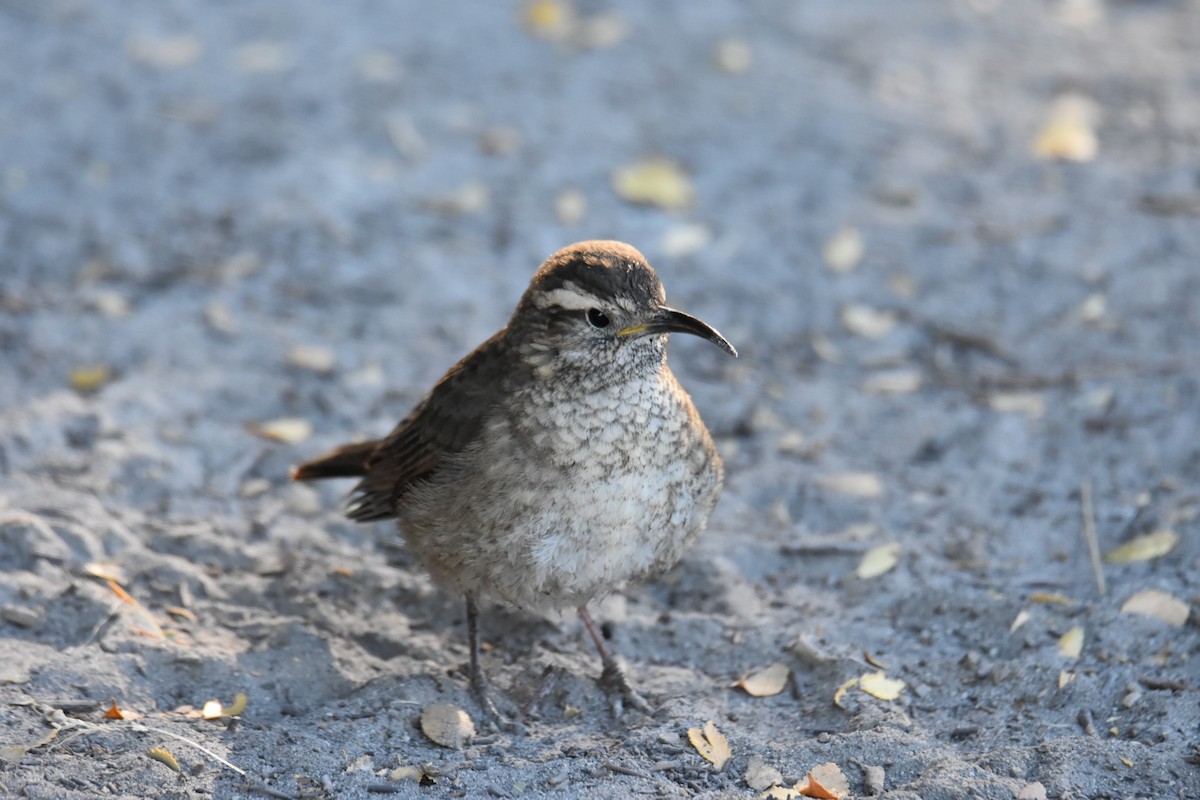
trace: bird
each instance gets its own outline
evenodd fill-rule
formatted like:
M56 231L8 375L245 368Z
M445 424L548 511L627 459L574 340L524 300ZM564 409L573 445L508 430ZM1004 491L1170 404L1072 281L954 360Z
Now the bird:
M626 704L649 714L652 708L630 684L614 652L596 626L587 607L627 583L654 576L674 566L705 527L721 491L725 470L712 438L690 398L666 362L669 333L699 335L735 358L738 352L713 326L667 305L662 282L640 251L620 241L582 241L555 252L536 271L506 325L451 368L386 437L344 445L292 469L292 480L358 477L344 510L356 522L396 519L406 546L438 586L465 597L471 690L486 717L499 718L481 665L479 603L485 598L532 612L575 610L598 650L602 663L601 683L618 717Z

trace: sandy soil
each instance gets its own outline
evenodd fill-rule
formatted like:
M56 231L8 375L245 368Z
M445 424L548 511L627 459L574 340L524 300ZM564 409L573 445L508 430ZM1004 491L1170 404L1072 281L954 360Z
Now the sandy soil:
M1200 596L1200 6L1182 1L580 3L559 29L529 28L517 3L474 4L468 17L431 2L126 2L118 9L74 0L9 0L0 14L0 654L0 795L15 797L572 797L757 795L743 776L756 755L790 786L817 763L836 762L854 794L904 798L1200 798L1200 643L1195 612ZM502 324L536 265L559 245L596 236L630 240L659 268L672 302L716 324L743 352L736 363L700 341L675 341L671 359L727 455L727 490L703 540L670 575L608 600L600 610L635 679L659 710L614 722L593 679L599 666L578 623L486 609L487 666L520 730L482 733L458 751L429 742L416 720L430 702L455 703L477 718L461 669L466 657L461 602L432 588L389 526L357 527L338 516L339 486L289 486L288 466L350 436L383 434L449 364ZM695 201L676 212L627 203L609 187L613 169L661 153L691 175ZM1173 530L1179 540L1164 557L1104 566L1101 594L1083 531L1090 522L1100 554L1144 534ZM1131 597L1150 588L1169 594L1192 617L1183 624L1121 611ZM689 744L686 731L711 720L728 739L733 759L718 773ZM753 698L731 683L776 662L791 670L783 693ZM1079 114L1041 142L1084 160L1039 160L1034 145L1064 94ZM312 422L312 436L288 444L251 433L253 424L294 417ZM880 668L906 685L895 701L838 686ZM898 544L897 565L877 578L855 575L864 553ZM248 695L241 715L204 721L186 708ZM169 750L183 774L150 757L151 747ZM1077 658L1061 650L1075 627L1083 632ZM393 770L424 765L427 787ZM112 700L132 718L104 720Z

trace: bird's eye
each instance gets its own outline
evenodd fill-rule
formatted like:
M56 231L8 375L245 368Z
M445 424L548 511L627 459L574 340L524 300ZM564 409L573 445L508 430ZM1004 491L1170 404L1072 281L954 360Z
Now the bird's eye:
M610 319L602 310L595 308L589 308L586 313L586 319L594 328L606 328L610 323Z

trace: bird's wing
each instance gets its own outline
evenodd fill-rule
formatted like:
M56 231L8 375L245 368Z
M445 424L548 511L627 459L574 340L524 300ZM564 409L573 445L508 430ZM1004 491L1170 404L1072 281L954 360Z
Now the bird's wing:
M372 521L396 516L397 505L413 484L432 475L441 465L446 457L460 451L474 440L482 428L488 410L495 401L504 378L506 359L497 357L496 351L502 346L503 329L460 361L443 376L426 397L366 458L364 477L353 491L347 511L348 516L357 521Z

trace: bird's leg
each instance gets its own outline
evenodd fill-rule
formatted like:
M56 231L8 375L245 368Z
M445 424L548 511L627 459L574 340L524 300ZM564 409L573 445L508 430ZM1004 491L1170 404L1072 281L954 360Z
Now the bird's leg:
M469 651L469 676L472 690L484 716L491 722L498 724L502 718L491 698L488 683L481 666L481 652L478 620L479 610L474 594L467 593L466 598L466 608Z
M652 714L653 710L644 698L633 689L620 665L617 661L612 650L605 642L585 605L578 608L578 615L593 640L602 660L603 670L598 682L609 694L614 716L621 717L623 702L646 714Z

